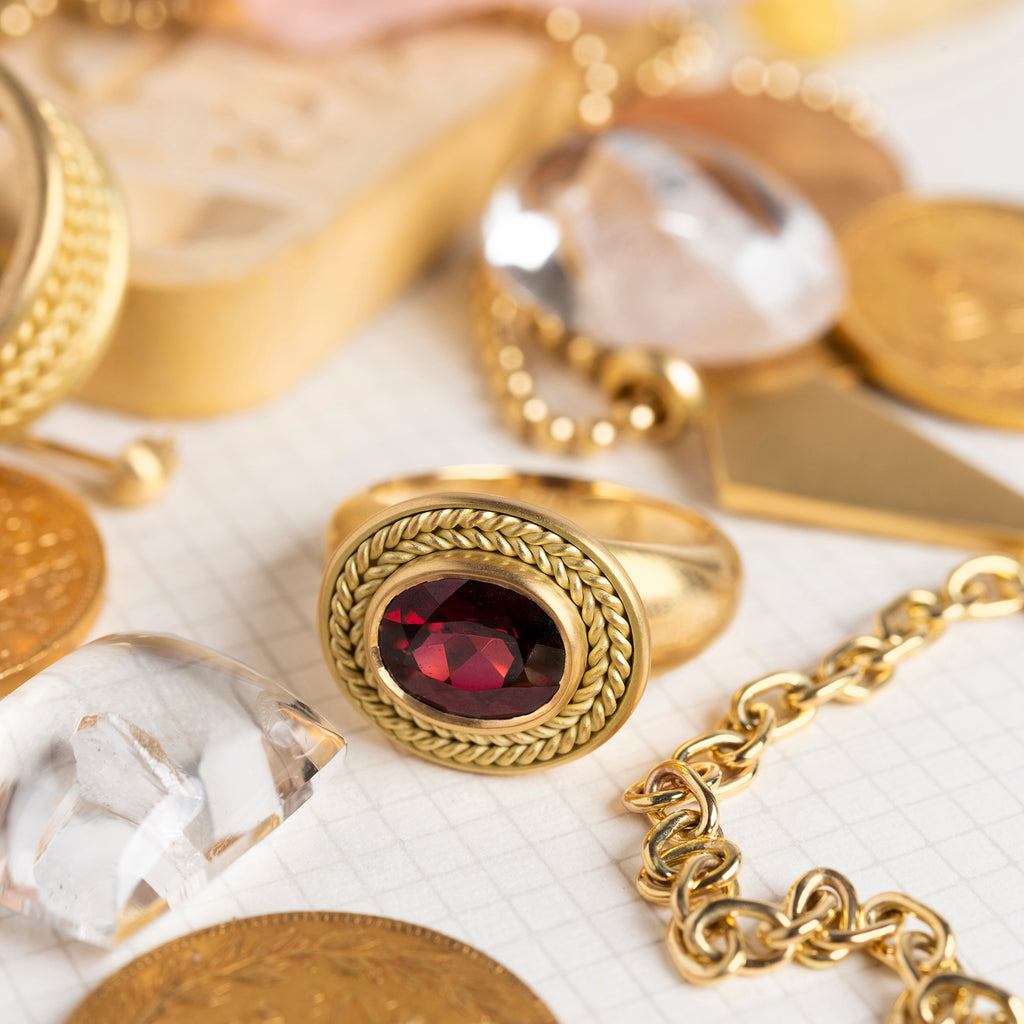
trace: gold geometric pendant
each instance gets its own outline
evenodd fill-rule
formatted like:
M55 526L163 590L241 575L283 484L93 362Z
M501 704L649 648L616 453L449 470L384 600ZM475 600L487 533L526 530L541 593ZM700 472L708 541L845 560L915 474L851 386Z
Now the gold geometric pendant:
M814 375L769 389L716 391L704 425L719 501L727 509L766 517L966 547L1024 549L1024 497L912 431L890 415L852 373Z

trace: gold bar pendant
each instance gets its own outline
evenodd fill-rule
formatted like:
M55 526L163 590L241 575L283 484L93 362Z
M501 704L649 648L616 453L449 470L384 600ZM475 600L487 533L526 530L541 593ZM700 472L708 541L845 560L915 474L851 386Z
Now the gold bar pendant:
M845 529L958 546L1024 550L1024 497L926 439L887 413L880 400L858 384L853 372L841 370L805 377L769 388L716 390L704 427L719 501L728 510L836 529Z

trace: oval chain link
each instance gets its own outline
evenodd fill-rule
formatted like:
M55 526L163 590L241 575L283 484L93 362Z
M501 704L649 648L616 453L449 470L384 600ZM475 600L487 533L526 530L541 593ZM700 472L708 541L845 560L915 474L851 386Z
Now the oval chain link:
M875 618L873 633L854 636L828 652L814 672L777 671L747 684L734 693L728 716L715 728L683 744L623 795L628 810L647 815L652 824L645 841L637 888L646 899L672 908L666 944L681 974L692 983L708 984L736 974L767 971L789 960L814 968L829 967L853 952L864 951L897 972L906 987L887 1019L890 1024L1024 1024L1024 1001L960 970L955 941L947 922L932 909L901 893L882 893L861 904L850 880L832 869L817 868L800 877L781 904L742 898L739 884L740 848L722 836L716 800L750 784L771 741L808 725L825 702L864 702L892 679L899 662L935 641L952 621L1013 615L1024 610L1024 563L1007 555L983 555L964 562L951 573L940 591L913 589L882 609Z

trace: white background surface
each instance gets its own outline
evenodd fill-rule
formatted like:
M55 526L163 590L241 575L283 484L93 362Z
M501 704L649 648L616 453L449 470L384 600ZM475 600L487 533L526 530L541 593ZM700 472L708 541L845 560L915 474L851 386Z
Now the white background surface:
M631 888L645 825L620 807L619 793L681 742L716 723L737 685L777 667L808 668L835 642L868 626L874 609L911 586L934 586L966 552L794 527L712 513L734 539L746 564L747 585L740 613L726 635L698 660L653 683L628 725L599 751L560 769L510 779L478 777L421 763L388 744L340 698L321 659L314 623L325 524L337 501L376 479L451 463L498 462L601 476L709 510L713 501L698 447L622 450L589 465L542 458L507 436L494 417L468 337L465 269L456 263L427 281L342 348L313 379L269 407L212 421L175 425L184 463L174 488L160 504L138 511L97 510L110 561L109 600L95 635L117 630L170 631L228 652L278 679L333 720L351 741L347 764L325 775L313 800L208 889L110 954L62 940L40 926L0 913L0 1022L56 1024L98 981L136 954L187 931L237 916L301 908L373 912L419 922L481 947L531 984L563 1022L718 1021L867 1023L882 1019L900 987L885 969L857 958L824 973L788 966L762 979L733 979L714 989L692 989L674 974L662 943L666 915L643 903ZM743 846L745 893L778 897L808 868L828 864L850 875L862 896L892 888L907 890L951 920L967 969L1018 992L1024 991L1024 619L958 626L933 650L903 667L897 682L867 706L826 708L812 727L774 746L752 788L722 805L725 833ZM975 18L846 60L835 70L882 101L910 181L925 190L1024 198L1024 60L1024 6L1006 3ZM1024 437L903 411L925 432L1006 481L1024 486ZM116 449L139 425L123 418L69 405L52 413L46 431Z

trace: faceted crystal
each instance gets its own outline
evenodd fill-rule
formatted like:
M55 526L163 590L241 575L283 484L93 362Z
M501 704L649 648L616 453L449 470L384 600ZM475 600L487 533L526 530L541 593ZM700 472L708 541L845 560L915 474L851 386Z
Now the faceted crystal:
M202 886L284 820L311 796L311 778L343 748L344 741L324 720L275 683L215 653L171 637L119 635L98 640L61 659L0 702L0 903L44 921L71 937L110 946Z
M427 705L455 716L484 719L505 719L533 713L551 701L557 693L565 664L565 648L555 622L535 601L499 584L459 577L450 577L413 585L395 596L386 608L379 628L378 643L382 663L397 686Z
M833 325L843 305L844 281L840 258L827 224L808 201L746 156L721 144L681 130L622 128L566 141L540 155L495 193L483 221L483 254L505 288L514 295L559 316L572 330L614 346L668 349L700 366L728 365L772 356L816 338Z

